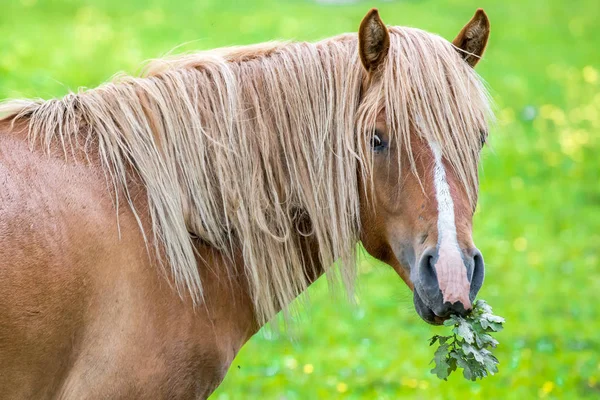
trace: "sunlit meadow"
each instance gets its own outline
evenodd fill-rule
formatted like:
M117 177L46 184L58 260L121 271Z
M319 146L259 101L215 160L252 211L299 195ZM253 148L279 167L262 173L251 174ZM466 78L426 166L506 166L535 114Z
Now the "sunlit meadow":
M356 29L369 7L378 6L385 23L419 27L452 39L478 6L486 9L493 27L488 51L477 69L489 84L496 103L498 120L490 135L490 146L484 151L479 208L476 216L474 238L485 257L488 272L481 294L506 321L505 330L495 337L501 342L495 353L501 362L499 374L476 383L466 381L457 372L445 383L429 373L433 351L426 340L434 334L445 334L444 329L425 325L414 312L410 291L388 267L364 257L355 307L340 297L333 300L323 280L310 289L311 307L295 322L288 335L258 334L241 350L224 382L211 399L496 399L571 399L600 398L600 160L600 5L597 0L557 1L546 0L340 1L283 0L279 1L129 0L2 0L0 16L0 98L28 96L46 98L62 95L80 86L95 87L118 71L137 73L143 60L164 55L183 43L175 52L278 39L313 40Z

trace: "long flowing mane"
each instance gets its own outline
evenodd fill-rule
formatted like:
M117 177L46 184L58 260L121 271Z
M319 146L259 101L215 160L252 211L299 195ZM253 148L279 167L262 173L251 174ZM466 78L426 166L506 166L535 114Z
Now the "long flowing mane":
M410 151L409 136L411 129L428 142L437 142L471 197L475 196L481 130L490 114L487 93L477 74L461 58L450 43L435 35L412 28L391 27L390 51L382 72L379 95L361 99L361 87L365 73L358 57L356 35L343 35L315 43L269 43L257 46L223 49L153 61L142 78L124 77L99 87L47 101L13 101L0 105L0 113L27 124L31 143L48 149L59 144L68 155L72 146L97 154L113 187L133 206L127 190L132 174L146 186L153 236L146 238L158 246L180 290L187 290L197 302L203 297L192 240L194 235L233 259L241 252L253 302L259 321L269 319L308 286L307 269L313 268L302 255L301 241L308 236L318 244L320 264L351 287L355 273L355 250L360 231L359 183L373 176L368 142L377 113L385 107L391 139ZM329 268L338 260L339 269Z

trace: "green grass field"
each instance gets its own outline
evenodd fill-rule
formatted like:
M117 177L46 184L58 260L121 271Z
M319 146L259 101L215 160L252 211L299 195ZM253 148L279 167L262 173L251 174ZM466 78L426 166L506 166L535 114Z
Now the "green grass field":
M226 379L211 399L535 399L600 399L600 51L600 3L596 0L530 0L356 1L346 5L326 5L306 0L210 0L103 0L3 0L0 15L0 97L57 97L81 86L94 87L121 70L134 74L145 59L162 56L184 42L179 51L278 39L313 40L356 29L369 7L377 6L386 24L416 26L452 39L479 6L486 9L492 24L492 34L486 57L477 68L490 86L497 105L498 122L490 136L491 148L484 150L480 200L473 235L487 262L487 279L480 294L507 320L505 330L496 336L501 343L495 354L501 361L499 374L476 383L465 381L458 372L444 383L428 373L433 352L426 339L445 330L424 324L414 312L410 292L388 266L362 259L357 306L353 307L343 300L333 301L323 280L310 289L311 307L295 324L289 337L259 333L241 350Z

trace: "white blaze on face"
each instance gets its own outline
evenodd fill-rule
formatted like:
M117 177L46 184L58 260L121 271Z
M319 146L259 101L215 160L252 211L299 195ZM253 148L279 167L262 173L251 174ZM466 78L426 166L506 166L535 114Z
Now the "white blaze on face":
M434 174L434 184L436 200L438 205L438 221L437 225L438 231L438 257L434 267L438 278L438 282L445 302L454 303L460 301L467 310L471 307L469 296L470 286L467 276L467 271L463 261L457 239L455 220L454 206L443 162L441 149L437 143L430 144L435 159Z

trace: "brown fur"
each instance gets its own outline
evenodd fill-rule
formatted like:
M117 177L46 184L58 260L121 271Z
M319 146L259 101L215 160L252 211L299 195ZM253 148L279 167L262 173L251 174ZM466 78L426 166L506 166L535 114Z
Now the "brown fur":
M204 399L219 385L238 350L261 327L265 315L257 310L257 304L243 250L244 243L230 242L231 249L217 248L200 228L187 238L193 249L195 270L202 285L202 301L195 306L191 296L182 296L174 289L178 283L173 275L158 273L165 247L146 239L157 232L146 187L134 162L126 166L127 185L113 185L96 142L86 143L86 147L66 146L58 140L43 142L46 146L31 146L28 115L0 120L0 361L0 393L7 399L139 399ZM372 127L377 127L391 144L387 153L369 157L353 171L364 190L356 190L360 212L360 237L369 253L393 266L411 289L410 266L398 257L409 248L417 254L436 243L435 210L431 180L432 156L426 143L444 138L418 131L422 126L401 132L390 120L389 104L381 101L383 68L371 68L386 59L385 37L374 35L379 44L364 46L369 76L363 75L362 104L376 104L379 109L358 111L369 130L354 151L365 155ZM468 145L464 153L448 138L447 173L455 205L458 236L461 248L472 249L471 220L477 188L464 169L476 169L474 152L480 142L471 132L461 132L465 137L451 138ZM293 297L324 272L322 241L314 236L314 220L300 207L289 210L293 215L295 249L300 253L302 282L294 287ZM244 63L271 56L282 44L242 50L227 52L228 62ZM140 110L157 142L165 139L150 98L140 95ZM162 80L168 67L155 62L151 76ZM132 207L116 207L115 194L132 202ZM183 203L184 215L192 219L192 205ZM52 138L58 127L35 133ZM273 300L270 312L287 305ZM368 14L368 20L381 22L376 11ZM193 59L175 61L198 68ZM333 150L343 154L346 141ZM62 135L59 139L76 139L80 136ZM158 251L148 251L148 244L156 244ZM85 121L77 128L86 130L90 121ZM311 182L306 175L299 174L299 178ZM350 41L349 36L342 36L339 41Z
M361 213L363 226L369 228L362 231L361 240L366 250L372 255L393 267L412 290L414 285L409 276L410 265L403 264L398 258L408 247L418 255L430 247L435 247L438 240L436 221L437 217L437 205L435 201L435 192L431 179L418 179L432 176L433 162L430 149L425 142L413 133L411 137L412 150L415 160L416 174L401 174L401 170L406 170L411 168L408 156L404 153L401 164L390 163L385 157L375 157L373 168L378 171L381 181L368 188L367 193L373 193L374 198L370 200L363 193ZM447 164L446 170L455 205L455 216L457 224L457 234L461 248L466 249L474 248L472 237L472 223L473 209L455 174ZM383 139L387 140L384 115L380 115L377 124L378 130L384 133ZM397 190L390 190L392 186L397 186L397 182L401 182Z

